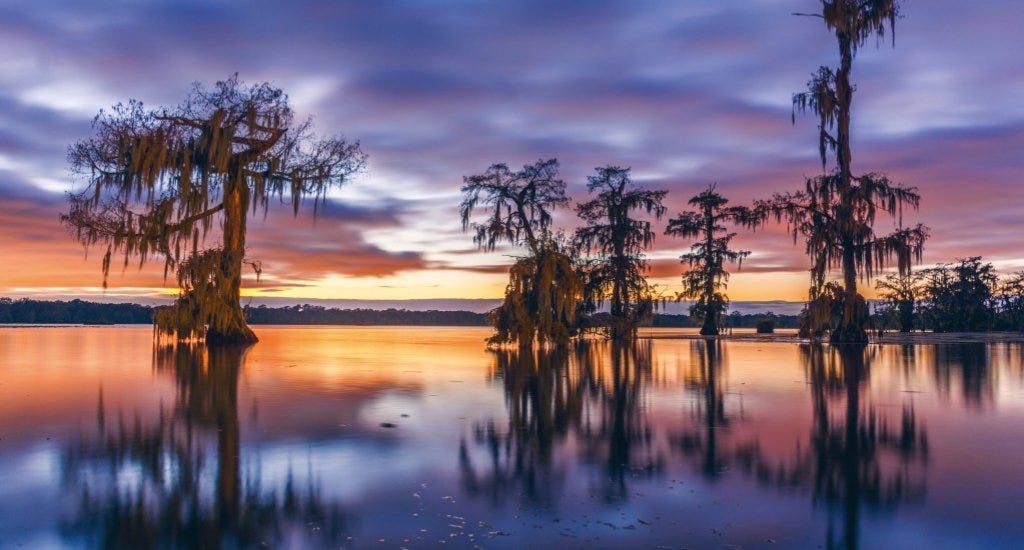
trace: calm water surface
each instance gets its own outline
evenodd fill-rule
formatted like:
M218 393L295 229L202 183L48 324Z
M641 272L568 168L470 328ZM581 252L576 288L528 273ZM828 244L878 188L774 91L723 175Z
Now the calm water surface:
M81 328L0 328L0 548L123 547L318 547L651 548L706 547L1024 548L1024 350L1018 345L873 346L860 353L782 343L646 340L625 349L597 343L566 351L529 354L484 351L485 328L259 328L262 342L246 350L154 349L149 327L85 327Z

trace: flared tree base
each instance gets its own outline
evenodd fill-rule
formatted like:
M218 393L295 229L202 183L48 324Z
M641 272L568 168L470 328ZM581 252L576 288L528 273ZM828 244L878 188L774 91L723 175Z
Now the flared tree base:
M206 336L206 341L207 345L216 346L243 345L249 345L257 343L259 339L247 325L233 330L223 331L208 330Z
M699 334L703 336L716 336L720 334L719 326L715 325L710 325L705 323L700 330Z
M863 328L855 326L840 326L831 332L830 339L830 343L837 344L864 344L868 343L868 336L866 332Z

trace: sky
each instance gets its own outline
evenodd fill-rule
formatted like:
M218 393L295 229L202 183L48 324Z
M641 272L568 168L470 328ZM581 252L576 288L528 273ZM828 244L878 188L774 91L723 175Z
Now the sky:
M246 280L245 295L286 299L413 299L496 298L502 294L514 249L479 252L461 226L458 213L462 176L483 172L491 163L525 164L557 156L573 201L586 200L586 176L605 164L629 167L639 186L666 190L670 217L685 208L688 199L712 182L736 205L801 187L806 177L821 174L815 120L791 114L791 97L820 65L837 64L835 40L819 20L792 16L792 11L815 11L817 0L692 0L684 2L580 0L324 2L114 2L13 0L0 7L0 296L139 298L173 294L159 261L112 270L107 291L102 289L101 250L85 251L58 222L68 191L81 190L86 182L69 172L67 147L91 134L91 121L100 109L133 97L152 107L178 104L196 81L209 85L236 73L246 82L268 81L285 90L300 117L312 116L317 132L357 140L369 157L367 170L334 194L315 220L309 207L292 217L290 208L272 208L249 225L248 254L264 263L261 281ZM921 208L905 218L931 227L924 265L979 254L1005 272L1024 268L1024 184L1024 66L1023 3L1003 0L905 0L893 43L869 40L854 64L853 171L878 171L921 191ZM732 300L802 300L806 295L808 259L782 226L752 233L740 229L735 244L753 252L729 281ZM680 289L678 257L691 243L659 233L650 253L652 279L668 292ZM557 212L555 225L570 231L577 223L571 208ZM890 219L879 219L878 232L894 226Z

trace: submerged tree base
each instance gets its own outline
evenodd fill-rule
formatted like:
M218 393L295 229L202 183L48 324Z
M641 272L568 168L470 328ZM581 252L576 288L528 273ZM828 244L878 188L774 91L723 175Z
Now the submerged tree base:
M258 342L258 338L248 326L240 304L238 277L233 276L241 270L242 255L218 249L211 249L195 253L179 265L177 275L178 282L182 292L171 306L159 309L154 316L155 329L160 336L175 341L204 341L211 345L252 344Z
M227 332L223 332L208 330L206 334L206 341L207 345L216 346L248 345L257 343L259 339L249 327L245 326L242 330Z
M531 348L536 340L541 346L548 342L563 346L579 333L577 314L582 296L583 284L570 256L554 242L546 242L535 254L520 259L511 267L504 303L488 314L488 320L495 329L495 334L487 340L489 346L518 343L520 348Z
M864 344L868 343L868 336L866 331L862 328L855 326L846 326L837 328L831 332L829 340L831 344Z

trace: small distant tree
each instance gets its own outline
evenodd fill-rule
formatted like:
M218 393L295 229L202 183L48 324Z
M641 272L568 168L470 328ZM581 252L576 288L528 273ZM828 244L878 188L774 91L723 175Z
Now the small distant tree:
M935 332L971 332L991 329L994 315L993 308L993 298L997 288L998 279L994 267L991 263L981 263L981 257L962 258L955 263L943 264L921 271L922 283L922 305L925 321Z
M1000 283L998 297L1000 313L1000 328L1008 330L1024 331L1024 271L1018 271L1008 276Z
M773 334L776 325L777 317L773 312L769 311L765 313L765 314L758 318L755 324L755 329L758 334Z
M551 232L552 210L567 204L564 181L558 178L558 160L552 158L524 166L521 170L513 171L505 164L493 164L482 174L464 177L463 201L460 209L463 229L474 232L474 242L483 250L493 250L500 242L527 247L528 255L517 259L511 268L509 282L502 305L489 313L488 317L496 332L488 341L493 344L517 343L521 346L530 346L536 341L564 344L577 332L577 313L583 290L583 284L571 255ZM473 213L479 206L488 210L487 218L481 222L473 221Z
M196 84L183 103L175 107L147 110L135 99L98 114L93 123L95 135L70 147L69 158L73 170L87 177L87 189L69 196L70 208L61 218L85 246L100 245L106 248L102 264L105 287L114 254L123 254L126 267L132 257L142 263L154 255L164 258L165 274L177 268L183 294L171 309L155 317L158 330L180 337L205 337L209 343L251 343L258 340L246 323L240 301L242 271L246 258L245 241L248 212L267 208L271 198L289 199L297 216L302 198L312 195L315 209L328 190L342 185L364 166L365 158L358 145L339 138L319 139L312 135L310 121L296 122L284 91L267 83L245 86L234 76L207 89ZM213 227L221 227L221 244L201 252L201 247Z
M899 331L907 334L913 330L915 323L917 300L920 290L921 279L919 275L911 273L890 273L883 279L876 281L876 288L885 304L885 308L894 318Z
M690 199L688 203L698 210L683 212L668 222L666 234L687 238L697 238L690 251L681 256L681 261L691 268L682 275L683 290L678 294L681 299L691 299L695 301L690 310L691 316L701 324L700 335L719 335L722 318L728 305L728 299L725 292L729 275L725 268L725 262L735 262L740 268L743 258L749 255L750 251L729 249L729 243L737 234L728 232L725 223L746 220L751 214L745 207L727 207L728 200L715 191L715 185L711 184L706 190Z
M818 117L820 158L825 169L829 150L835 154L835 168L823 175L808 179L804 190L776 195L770 200L757 202L756 209L760 216L754 224L763 223L770 218L787 223L795 239L803 235L808 255L812 258L810 301L817 312L806 319L826 321L817 314L833 309L823 301L838 298L844 314L830 330L832 342L867 342L868 306L857 290L858 278L870 279L875 271L894 258L900 274L909 273L912 260L920 261L928 230L922 225L878 236L873 229L876 216L881 211L900 220L904 208L917 208L920 198L915 188L898 185L880 173L853 174L850 132L851 108L854 89L850 77L855 54L868 38L893 32L900 9L897 0L821 0L822 13L804 14L821 19L836 38L840 56L839 68L821 67L812 77L805 92L793 96L794 123L796 112L810 111ZM825 288L827 274L834 267L842 271L842 293L835 294L836 287ZM809 328L815 333L823 332L823 326Z
M644 251L653 243L655 236L649 221L634 217L634 212L644 212L659 220L667 210L661 203L667 192L662 190L648 190L635 186L630 176L630 169L613 166L596 168L597 174L588 177L588 192L598 194L591 200L577 205L577 214L586 224L576 230L575 239L577 247L597 257L588 273L599 304L606 298L610 305L610 318L609 335L613 340L629 340L635 337L637 327L652 316L656 298L654 290L645 277L647 266Z

